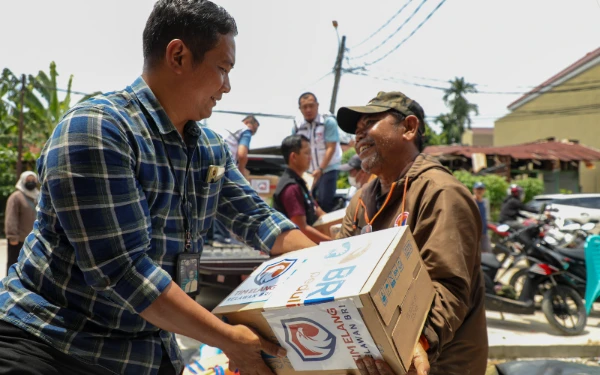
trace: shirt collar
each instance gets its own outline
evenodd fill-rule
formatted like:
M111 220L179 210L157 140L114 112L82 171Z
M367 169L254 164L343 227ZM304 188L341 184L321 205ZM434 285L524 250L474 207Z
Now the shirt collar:
M152 118L159 130L161 134L167 134L173 131L177 131L158 100L143 78L139 76L130 87L133 92L145 110Z
M301 126L308 124L323 125L325 122L325 116L321 114L317 114L316 118L312 121L310 122L308 121L300 114L297 119L297 123Z

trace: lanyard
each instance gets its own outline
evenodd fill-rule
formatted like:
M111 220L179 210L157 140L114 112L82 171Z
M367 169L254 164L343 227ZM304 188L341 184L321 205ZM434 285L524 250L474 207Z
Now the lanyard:
M159 134L169 165L174 177L175 183L175 188L179 193L181 197L181 204L184 217L185 244L184 248L184 252L188 252L191 248L191 230L190 219L191 215L190 210L191 203L187 199L187 187L188 175L192 159L198 147L197 144L197 140L194 144L194 147L191 153L188 157L184 178L183 190L180 185L177 176L177 172L173 164L168 151L167 145L161 132L153 118L143 104L138 98L140 108L144 114L148 121L152 121L157 128L157 133ZM187 126L185 126L183 132L185 136ZM185 141L188 152L190 148Z
M191 249L191 234L190 215L191 217L190 208L191 202L188 202L187 198L188 194L187 185L189 169L194 155L197 148L197 142L192 152L188 157L184 178L183 190L180 185L177 176L177 172L174 167L168 151L167 145L164 140L163 136L159 131L158 133L161 139L169 165L173 173L175 184L175 189L180 193L182 210L184 217L185 245L184 251L187 252Z
M390 188L390 190L382 206L372 219L369 219L367 212L367 208L363 200L362 201L362 196L358 198L358 203L356 207L354 215L353 228L355 230L357 229L358 221L358 212L361 205L363 208L363 213L366 224L362 229L361 234L371 232L373 223L375 220L386 207L390 200L394 190L397 185L397 182L394 182ZM402 200L401 213L404 213L406 197L408 182L409 179L407 175L405 178L404 191L403 199Z

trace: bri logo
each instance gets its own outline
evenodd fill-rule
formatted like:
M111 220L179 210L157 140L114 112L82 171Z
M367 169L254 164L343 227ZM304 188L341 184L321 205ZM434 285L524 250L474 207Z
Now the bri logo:
M351 248L350 242L344 242L341 246L341 248L335 248L329 251L325 257L325 259L328 259L337 257L341 256L345 254L352 249Z
M256 284L261 285L268 283L271 281L276 279L293 267L297 259L283 259L283 260L267 266L256 276L254 280Z
M293 318L281 320L285 335L285 341L300 357L304 361L321 361L329 359L335 353L336 341L336 337L324 327L317 322L307 318Z

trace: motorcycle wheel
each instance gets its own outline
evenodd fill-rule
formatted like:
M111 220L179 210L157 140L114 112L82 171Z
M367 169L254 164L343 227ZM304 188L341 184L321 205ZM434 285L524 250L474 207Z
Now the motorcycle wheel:
M509 285L513 287L518 295L520 295L525 281L527 277L528 272L528 268L522 268L518 270L511 276L511 277L509 281Z
M550 325L559 331L564 335L577 335L582 333L587 323L587 317L583 301L575 289L564 285L557 285L547 290L544 294L542 304L542 310Z

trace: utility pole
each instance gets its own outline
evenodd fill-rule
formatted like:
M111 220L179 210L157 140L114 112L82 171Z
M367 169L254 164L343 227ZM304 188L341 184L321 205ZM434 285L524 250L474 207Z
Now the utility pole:
M335 115L335 109L337 97L338 90L341 76L342 70L343 57L345 52L345 46L346 36L342 36L341 42L339 44L339 48L337 57L334 69L335 73L335 77L330 108L330 112ZM333 24L337 32L337 22L333 20Z
M20 102L20 111L18 129L18 152L16 170L16 176L18 181L22 172L23 167L22 163L23 143L23 119L24 105L25 83L25 78L26 80L25 74L22 74L22 82Z

